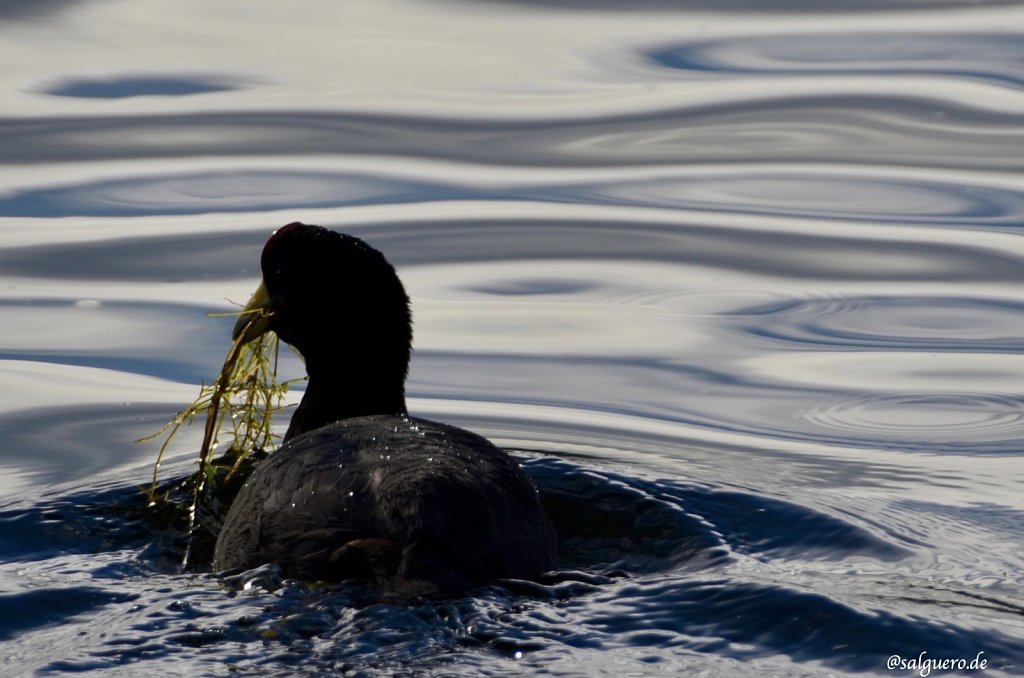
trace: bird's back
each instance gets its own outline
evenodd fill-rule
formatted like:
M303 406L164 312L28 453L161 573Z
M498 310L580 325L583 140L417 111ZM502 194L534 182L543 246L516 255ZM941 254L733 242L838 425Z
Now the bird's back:
M399 587L408 582L423 582L443 591L455 591L499 577L531 578L554 566L555 535L532 483L515 460L480 436L458 428L426 420L386 415L376 415L343 420L294 438L260 464L234 501L217 543L214 563L219 569L250 568L270 561L280 564L289 576L330 580L371 577L386 585Z

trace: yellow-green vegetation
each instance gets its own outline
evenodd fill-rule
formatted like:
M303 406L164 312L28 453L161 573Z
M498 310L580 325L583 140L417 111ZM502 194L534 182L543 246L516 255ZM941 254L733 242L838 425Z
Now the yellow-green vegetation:
M200 529L210 532L219 527L219 517L210 518L218 525L201 525L206 516L218 516L221 499L218 495L218 486L230 480L253 452L267 450L273 446L272 415L280 409L290 382L277 380L279 341L275 332L266 332L249 341L247 331L240 331L231 346L219 375L212 384L202 386L198 397L156 433L137 442L146 442L164 437L153 470L153 478L147 494L151 507L162 510L173 504L186 511L189 543L185 556L186 566L193 561L191 537ZM184 503L173 498L170 490L161 493L158 486L160 467L170 443L181 428L192 424L198 418L205 418L203 440L199 451L198 470L187 483L190 496ZM250 324L263 320L260 311L247 310L231 315L248 314ZM222 434L229 426L231 433L231 440L222 452L218 450Z

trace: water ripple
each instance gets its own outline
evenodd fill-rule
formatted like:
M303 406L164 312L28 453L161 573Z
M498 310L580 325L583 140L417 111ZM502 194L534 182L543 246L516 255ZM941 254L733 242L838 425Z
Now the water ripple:
M801 661L818 661L828 666L854 671L879 670L886 656L919 647L938 648L955 656L974 657L980 648L1006 656L1019 655L1019 647L1012 637L994 630L959 630L939 622L928 622L870 609L861 609L828 596L768 583L716 580L683 582L666 580L644 582L622 587L601 599L606 612L583 622L609 634L626 634L637 631L662 631L687 637L693 650L753 658L776 652ZM716 643L700 631L714 626ZM756 611L768 607L775 612L767 619Z
M839 33L793 34L735 38L665 46L649 51L646 56L659 66L686 71L744 74L803 74L901 76L920 74L946 78L959 77L996 82L1016 87L1024 85L1024 59L1020 53L1021 35L946 33L854 32Z
M965 393L950 394L905 392L901 393L875 393L833 394L816 397L796 410L793 415L811 423L847 436L851 439L876 439L890 444L927 449L957 447L977 453L997 440L1012 447L1019 437L1024 421L1024 397Z
M716 166L692 167L679 172L652 171L649 176L637 180L635 170L625 175L608 177L600 181L533 181L514 176L495 180L483 187L456 184L431 177L413 178L383 174L322 171L236 169L228 171L101 180L20 190L0 200L0 211L9 216L50 217L77 215L121 217L142 215L220 213L449 201L515 201L532 200L581 204L604 204L769 215L931 224L1007 224L1016 228L1024 217L1024 192L1009 179L981 182L975 175L938 178L927 174L877 169L871 174L828 166L815 170L779 168L771 171L735 165L725 169Z
M767 98L758 90L738 99L732 89L727 99L665 109L542 120L424 117L383 114L257 111L104 117L0 118L0 145L4 150L4 162L24 164L150 158L358 155L429 158L495 165L545 167L697 163L816 161L836 164L873 162L882 165L1004 169L1020 168L1019 149L1024 138L1024 119L1018 111L987 107L984 100L940 99L940 92L927 96L885 94L795 93Z
M869 348L881 350L925 350L963 352L1024 352L1024 303L1011 300L960 297L912 296L854 296L789 300L737 310L736 315L756 317L756 324L746 327L751 334L790 344L826 348Z
M455 197L461 193L435 184L407 181L395 178L339 173L288 171L253 171L237 170L229 172L202 173L179 176L164 176L112 180L24 191L0 202L0 210L11 216L49 217L71 215L114 216L120 217L153 214L198 214L212 212L245 212L320 207L436 200Z
M768 215L796 215L822 218L897 221L901 223L948 223L963 227L965 220L977 222L1009 222L1016 226L1024 215L1024 194L1017 185L1003 187L975 185L961 181L943 181L917 176L886 176L881 170L868 177L824 168L816 172L798 171L753 172L735 167L727 173L716 171L706 172L717 176L688 177L676 179L653 179L641 182L620 181L603 185L575 186L552 190L570 194L577 200Z
M801 562L806 576L826 576L828 568L843 563L900 563L909 550L856 524L796 503L638 474L534 456L524 459L561 534L560 569L539 583L509 581L455 600L411 603L383 599L371 588L355 583L326 588L283 581L268 567L224 580L227 596L211 577L167 576L167 548L158 546L174 535L153 533L131 505L142 500L135 488L94 491L0 512L0 526L27 542L18 548L32 557L17 565L24 576L41 583L59 576L116 582L119 593L75 599L66 614L77 615L84 603L97 625L56 627L48 656L32 659L19 645L11 655L19 666L43 663L53 671L86 670L164 658L281 670L298 665L310 670L400 670L410 664L448 666L457 674L521 660L526 667L556 656L565 664L589 660L589 651L618 649L642 663L650 647L661 648L660 662L672 663L692 652L713 652L727 658L753 660L784 654L797 661L816 659L837 667L878 660L890 625L921 635L919 641L977 641L968 630L942 631L936 624L899 622L889 614L874 615L824 595L750 578L748 559ZM828 633L862 639L837 655L826 654L819 635L823 618L832 620ZM53 614L49 594L21 595L31 614ZM56 533L68 547L59 555L48 553ZM789 611L785 629L772 622L780 608ZM987 638L990 652L1004 648L998 635ZM61 627L74 634L73 640L61 638Z

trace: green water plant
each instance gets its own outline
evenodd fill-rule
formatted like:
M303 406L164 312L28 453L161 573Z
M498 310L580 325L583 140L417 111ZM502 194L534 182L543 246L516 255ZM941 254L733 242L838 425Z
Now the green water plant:
M230 483L240 469L250 467L252 454L270 450L277 440L272 427L273 414L282 408L290 382L278 380L279 341L275 333L267 332L255 338L244 330L237 332L218 376L212 383L202 385L196 400L176 414L159 432L136 441L142 443L163 438L153 469L152 481L146 492L150 507L161 511L169 509L171 513L185 512L188 536L183 565L188 566L196 562L194 545L200 532L217 532L223 499L222 486ZM203 437L199 452L198 470L179 487L177 496L170 490L161 492L159 482L160 468L172 440L181 429L190 425L198 419L204 420ZM223 315L240 315L249 319L244 327L266 320L261 311L246 310ZM222 453L219 447L225 430L230 430L230 439ZM180 499L182 488L186 498Z

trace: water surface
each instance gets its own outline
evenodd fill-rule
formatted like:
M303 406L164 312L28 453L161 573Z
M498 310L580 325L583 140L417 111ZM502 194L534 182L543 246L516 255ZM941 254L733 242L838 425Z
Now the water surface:
M91 2L8 3L0 12L0 89L0 379L0 602L4 676L105 672L114 675L677 675L911 675L889 667L890 657L987 661L983 675L1015 675L1024 667L1024 465L1019 444L1024 428L1024 179L1023 11L1016 2L934 2L729 4L418 1L182 4ZM179 573L176 536L147 523L138 509L157 449L131 442L156 430L216 374L227 347L231 319L207 317L245 299L257 282L259 248L272 229L297 219L363 236L395 262L414 302L416 345L408 389L412 413L469 427L513 451L535 479L561 536L559 568L538 582L501 582L455 600L415 603L387 600L357 583L327 588L283 580L271 567L228 579L206 571ZM199 441L192 431L177 440L162 473L172 480L190 471Z

